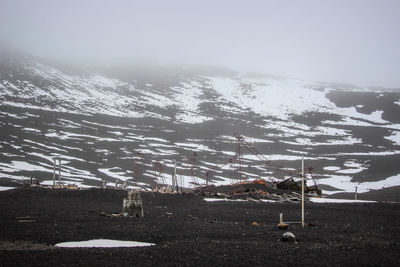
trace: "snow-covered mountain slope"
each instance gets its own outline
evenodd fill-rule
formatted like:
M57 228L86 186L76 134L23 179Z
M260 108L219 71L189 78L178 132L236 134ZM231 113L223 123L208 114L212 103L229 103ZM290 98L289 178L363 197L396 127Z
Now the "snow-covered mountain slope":
M285 78L219 71L202 71L197 69L160 67L156 72L143 75L133 71L128 75L107 68L95 71L66 69L26 55L22 56L7 55L0 58L0 117L1 127L0 154L0 177L19 180L33 177L50 184L53 174L52 159L57 155L63 159L62 175L66 182L98 187L103 179L110 182L125 181L132 186L147 186L159 182L170 182L174 159L178 162L178 171L182 183L189 187L195 182L204 183L206 170L213 169L212 183L219 184L232 182L235 164L228 164L221 169L215 167L235 158L235 133L239 133L271 164L280 168L271 168L243 147L243 177L247 179L275 177L281 179L289 174L284 171L298 169L302 155L308 165L315 167L314 176L326 193L353 192L356 185L360 193L400 185L400 92L351 87L343 88L336 85Z

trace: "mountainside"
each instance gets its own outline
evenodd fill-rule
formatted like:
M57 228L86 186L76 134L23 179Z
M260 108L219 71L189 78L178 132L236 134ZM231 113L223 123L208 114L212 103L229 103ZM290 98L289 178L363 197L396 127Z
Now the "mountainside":
M354 86L302 81L295 79L239 73L215 68L159 66L145 70L108 68L93 70L80 70L52 64L40 59L14 51L0 53L0 120L1 124L0 155L0 178L18 180L36 178L46 184L52 184L54 156L62 158L62 178L64 182L87 186L100 186L103 179L110 185L126 181L129 186L153 187L155 183L170 183L175 159L177 161L178 181L187 187L193 187L196 183L205 184L207 170L212 170L210 177L212 184L225 184L237 181L236 140L234 133L241 135L247 143L257 150L258 156L242 146L242 179L271 178L283 179L301 166L301 156L305 158L305 164L314 168L313 176L326 194L353 192L356 185L360 193L372 192L377 199L390 187L397 191L400 181L400 91L392 90L359 88Z

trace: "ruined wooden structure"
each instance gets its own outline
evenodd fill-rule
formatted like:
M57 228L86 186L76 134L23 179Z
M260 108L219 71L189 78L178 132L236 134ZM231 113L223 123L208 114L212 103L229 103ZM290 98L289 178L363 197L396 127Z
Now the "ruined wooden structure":
M302 185L302 181L296 181L292 178L288 178L276 184L276 187L279 189L294 191L301 191ZM304 189L305 193L311 193L309 192L315 193L320 196L321 194L322 196L322 190L318 188L317 184L310 186L309 187L306 183L306 181L304 181Z
M124 198L123 203L123 210L122 214L125 216L138 217L143 217L144 215L143 208L142 199L140 196L140 192L131 190L132 191L128 191L128 195L127 198Z

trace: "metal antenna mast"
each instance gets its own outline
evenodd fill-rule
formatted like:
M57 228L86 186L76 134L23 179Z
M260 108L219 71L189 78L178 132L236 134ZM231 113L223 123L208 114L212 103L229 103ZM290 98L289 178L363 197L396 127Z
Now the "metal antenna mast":
M237 170L237 174L236 178L240 181L238 182L242 182L242 152L241 145L244 140L241 136L237 135L234 136L237 138L236 147L236 156Z

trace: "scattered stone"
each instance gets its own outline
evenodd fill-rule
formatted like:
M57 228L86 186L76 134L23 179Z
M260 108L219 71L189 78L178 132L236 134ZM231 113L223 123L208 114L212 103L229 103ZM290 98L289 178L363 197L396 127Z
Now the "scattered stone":
M257 227L261 225L258 224L260 223L254 222L250 225L255 226Z
M296 240L296 239L294 234L290 232L286 232L282 235L282 239L280 239L284 242L292 242L297 243Z
M283 230L288 229L289 225L285 223L279 223L277 226L278 228Z
M101 216L102 216L106 217L107 215L107 213L103 211L102 211L98 214Z

